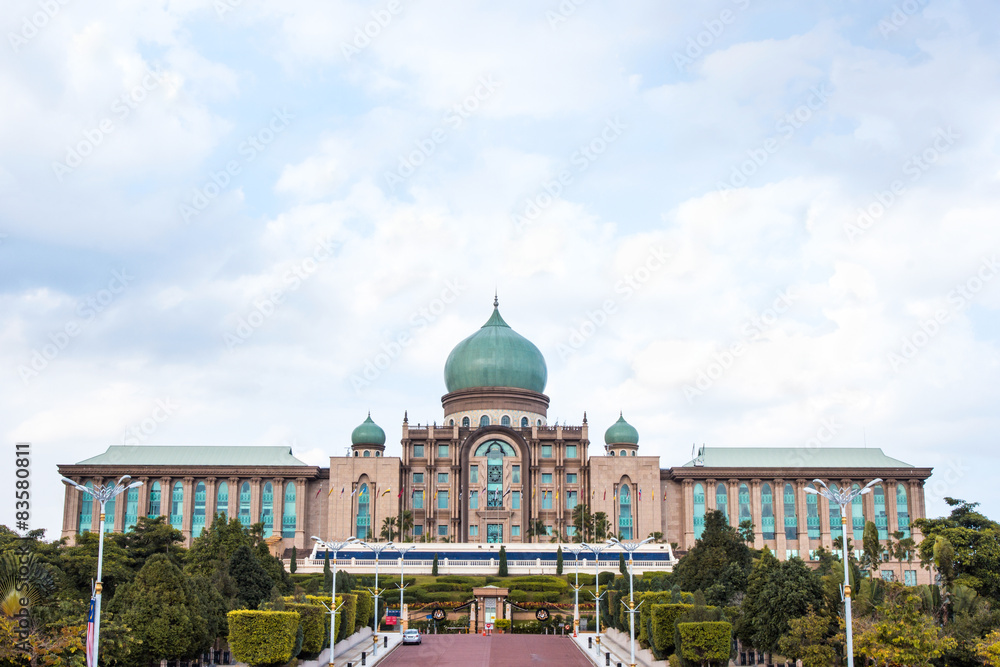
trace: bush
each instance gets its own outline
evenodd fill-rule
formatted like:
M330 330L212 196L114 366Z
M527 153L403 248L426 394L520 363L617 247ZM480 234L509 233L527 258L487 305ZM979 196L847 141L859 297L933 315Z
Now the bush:
M303 632L303 638L301 650L307 657L317 655L321 652L324 646L324 641L328 636L327 612L323 606L305 603L285 603L285 611L298 612L301 618L301 625Z
M476 586L480 586L484 584L488 578L468 576L450 575L437 577L436 582L437 583L463 584L468 587Z
M549 591L544 592L537 592L528 594L529 600L533 602L554 603L558 601L560 596L559 592Z
M338 625L335 637L338 640L345 638L354 633L357 622L357 602L358 598L357 594L351 593L346 593L337 596L344 602L338 615Z
M682 667L682 663L680 657L675 654L671 654L668 660L670 667Z
M499 554L498 575L500 577L508 577L508 561L505 546L501 545Z
M610 585L614 581L615 575L613 572L601 572L598 576L598 581L600 586L602 587Z
M366 627L371 624L373 616L373 599L368 591L353 591L357 596L357 606L355 628L361 628Z
M723 665L728 664L730 654L732 625L726 622L698 622L696 623L679 623L678 628L681 639L681 655L686 660L701 664L705 663Z
M592 574L585 574L582 570L579 574L579 585L593 587L595 576ZM576 581L576 574L575 573L566 574L565 577L568 585L575 585Z
M234 610L227 614L229 629L228 642L234 658L238 661L254 665L284 664L292 659L301 618L298 612L279 612L252 610Z
M689 604L654 604L651 609L652 639L652 646L661 654L673 654L676 650L674 639L675 625L678 617L694 606Z
M467 591L471 588L468 584L458 583L448 583L438 581L440 582L428 584L423 587L427 592L463 591Z
M524 591L518 590L511 590L508 596L508 600L513 603L520 604L526 602L528 598L528 593Z
M495 621L495 627L499 630L509 631L512 622L508 619L499 619Z

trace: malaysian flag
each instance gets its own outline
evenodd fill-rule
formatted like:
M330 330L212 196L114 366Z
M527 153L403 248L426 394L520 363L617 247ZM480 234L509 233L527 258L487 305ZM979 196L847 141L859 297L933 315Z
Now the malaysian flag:
M86 663L87 667L96 667L94 659L95 647L94 643L95 625L95 597L92 597L90 603L87 626L86 639Z

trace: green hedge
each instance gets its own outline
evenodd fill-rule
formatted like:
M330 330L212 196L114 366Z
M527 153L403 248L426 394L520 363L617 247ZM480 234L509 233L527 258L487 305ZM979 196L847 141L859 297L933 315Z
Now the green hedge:
M355 632L357 620L357 604L358 596L353 593L346 593L337 596L343 603L338 616L338 626L335 636L338 641L347 637Z
M253 610L234 610L227 613L229 629L228 642L233 656L237 661L255 665L283 664L292 659L301 617L299 613L291 611L282 612Z
M686 660L702 664L727 665L730 657L732 624L725 622L700 622L698 623L679 623L677 627L681 638L681 655Z
M677 617L694 607L690 604L668 604L653 604L651 611L651 622L653 634L652 644L659 653L669 655L675 652L674 633Z
M486 577L461 576L453 575L448 575L446 576L440 576L436 578L436 583L464 584L466 588L482 586L486 584Z
M299 613L303 630L303 640L301 652L312 656L317 655L322 651L328 637L328 620L329 616L326 609L322 606L314 604L305 603L285 602L285 610Z
M457 583L441 582L428 584L422 587L428 592L435 592L468 591L470 590L470 586L464 583Z
M358 628L366 627L371 624L374 612L373 605L373 600L369 591L361 590L354 591L357 597L355 626Z
M528 601L528 595L525 591L513 590L509 592L508 599L511 602L519 604Z

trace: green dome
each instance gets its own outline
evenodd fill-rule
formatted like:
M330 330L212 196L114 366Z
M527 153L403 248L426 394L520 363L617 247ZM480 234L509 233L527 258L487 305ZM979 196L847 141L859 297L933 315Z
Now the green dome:
M369 413L367 419L361 424L353 430L351 438L353 445L384 445L386 438L385 433L371 418Z
M510 328L500 315L495 301L493 314L480 330L460 342L450 353L445 365L445 383L449 393L463 389L482 387L514 387L542 393L546 386L547 370L544 358L536 346Z
M605 437L605 441L607 445L626 444L637 445L639 437L637 430L631 425L626 422L620 413L619 420L606 430Z

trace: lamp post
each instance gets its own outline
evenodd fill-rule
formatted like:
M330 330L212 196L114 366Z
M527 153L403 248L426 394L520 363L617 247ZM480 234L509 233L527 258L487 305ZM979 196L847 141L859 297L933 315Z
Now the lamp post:
M400 615L398 623L399 623L399 631L401 635L403 631L402 626L403 592L406 587L404 584L404 571L403 571L406 553L416 548L416 545L404 546L406 547L398 546L395 548L400 554L400 586L399 584L400 594L399 611Z
M599 612L600 600L604 594L600 593L599 580L599 554L611 545L592 545L588 543L582 543L583 547L593 552L595 556L595 592L591 594L595 597L595 609L596 631L597 636L596 641L598 656L600 653L600 621Z
M95 586L95 621L93 665L98 665L102 592L102 580L103 548L106 516L105 511L107 502L113 499L125 491L143 485L141 481L130 482L131 478L129 475L123 475L115 485L110 484L92 489L64 477L60 479L70 487L75 488L97 500L100 504L100 511L99 546L97 580Z
M346 540L339 542L326 542L315 536L310 539L315 541L317 546L333 552L332 584L331 601L330 656L329 663L330 667L334 667L335 647L335 632L337 607L335 599L336 597L336 576L337 554L339 550L347 546L358 542L358 538L351 536Z
M383 544L374 544L361 541L360 545L375 552L375 585L374 589L370 589L373 598L374 610L373 658L377 653L377 640L379 618L378 613L378 600L381 595L381 592L378 587L378 571L379 556L382 551L393 549L397 549L395 545L390 541Z
M574 599L574 619L573 636L576 637L578 633L580 616L579 615L579 605L578 594L580 589L579 580L579 556L584 547L582 545L578 547L571 547L567 548L567 552L574 554L575 564L575 574Z
M653 539L652 537L636 542L623 542L614 537L608 539L608 544L619 547L628 552L629 556L629 572L630 594L628 603L630 618L630 667L635 667L635 642L634 615L637 611L637 607L634 605L633 554L636 550Z
M849 581L847 530L846 506L852 502L855 498L871 491L872 487L882 481L879 477L859 489L845 489L835 492L829 489L825 483L817 478L812 482L822 488L818 489L806 487L805 492L819 495L840 506L842 531L842 551L844 567L844 591L847 662L848 667L853 666L852 608L851 603L851 589Z

